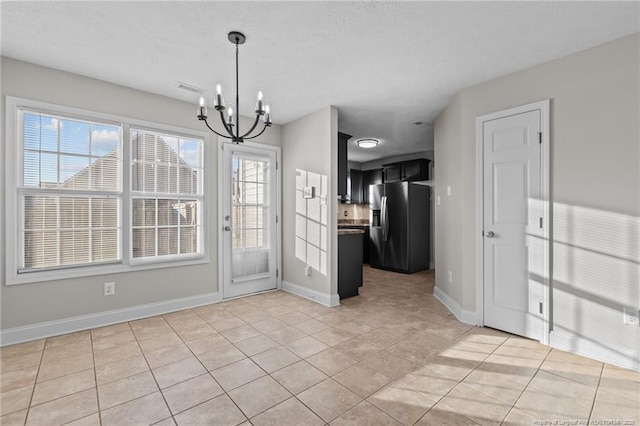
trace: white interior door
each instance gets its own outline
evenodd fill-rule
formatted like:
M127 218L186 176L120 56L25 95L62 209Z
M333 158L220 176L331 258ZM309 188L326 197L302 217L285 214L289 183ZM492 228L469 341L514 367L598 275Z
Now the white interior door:
M544 240L541 236L542 221L541 144L541 111L537 109L482 122L483 152L483 217L484 287L483 291L484 325L543 341L544 326L543 305L545 296L544 287Z
M277 186L276 151L244 145L222 144L222 167L223 173L221 197L222 228L223 252L222 266L223 270L223 298L229 298L277 288L278 241L277 234Z

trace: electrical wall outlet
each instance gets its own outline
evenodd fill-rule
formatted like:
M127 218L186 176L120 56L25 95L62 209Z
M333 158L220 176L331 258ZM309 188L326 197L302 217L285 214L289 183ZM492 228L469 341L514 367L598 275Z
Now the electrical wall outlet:
M108 283L104 283L104 295L107 296L111 296L115 294L115 282L106 282Z
M451 284L452 280L452 271L448 271L448 282L450 282Z
M311 276L312 274L312 269L310 265L306 265L305 272L306 276Z
M452 195L451 186L447 186L447 191L446 189L447 195L447 196L451 196Z
M626 307L624 307L623 310L623 322L625 325L629 325L636 326L640 325L639 312L638 310Z

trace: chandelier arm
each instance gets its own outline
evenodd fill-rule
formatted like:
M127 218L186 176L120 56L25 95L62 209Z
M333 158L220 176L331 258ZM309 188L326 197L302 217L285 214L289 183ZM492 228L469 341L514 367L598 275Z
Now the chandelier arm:
M226 121L224 117L224 114L222 110L219 111L220 115L221 121L225 129L229 134L231 138L234 138L235 136L233 133L233 131L232 126L229 126ZM226 137L230 137L228 136L223 136Z
M249 137L244 137L244 139L254 139L260 136L266 129L268 127L266 123L265 122L263 129L257 134L253 136Z
M258 115L257 113L256 118L252 126L249 131L248 131L240 138L245 138L254 131L254 129L257 127L260 117L259 113Z
M206 119L201 120L204 121L206 126L213 132L217 135L221 137L228 138L228 136L224 135L220 133L219 133L211 127L208 123Z

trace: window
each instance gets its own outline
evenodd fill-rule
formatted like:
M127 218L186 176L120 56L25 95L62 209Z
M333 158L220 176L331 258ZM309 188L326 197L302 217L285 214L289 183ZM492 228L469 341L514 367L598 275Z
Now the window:
M132 225L132 255L134 259L141 258L198 253L200 240L201 228L200 222L202 201L202 141L177 137L138 129L131 129L132 203L133 208Z
M269 273L269 228L268 224L269 210L268 200L270 187L268 161L246 157L234 154L232 158L232 211L234 228L232 238L232 267L234 279Z
M120 260L119 234L121 229L119 212L122 198L120 177L121 161L121 126L73 119L23 109L20 114L22 125L22 171L19 184L19 203L22 207L23 219L20 224L21 256L19 271L26 272L44 268L81 265Z
M205 157L204 145L206 134L46 104L38 102L7 97L7 110L15 112L15 120L7 126L7 146L6 177L7 240L16 242L16 250L7 249L7 282L11 284L123 271L129 268L148 268L206 261L203 238Z

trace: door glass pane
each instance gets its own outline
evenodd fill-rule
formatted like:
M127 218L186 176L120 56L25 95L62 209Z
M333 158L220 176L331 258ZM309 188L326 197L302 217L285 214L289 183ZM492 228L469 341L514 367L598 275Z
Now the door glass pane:
M270 187L269 174L269 161L233 155L232 160L231 198L232 216L232 278L245 278L254 275L262 275L269 272L269 235L270 231L267 219L270 207L268 204Z

